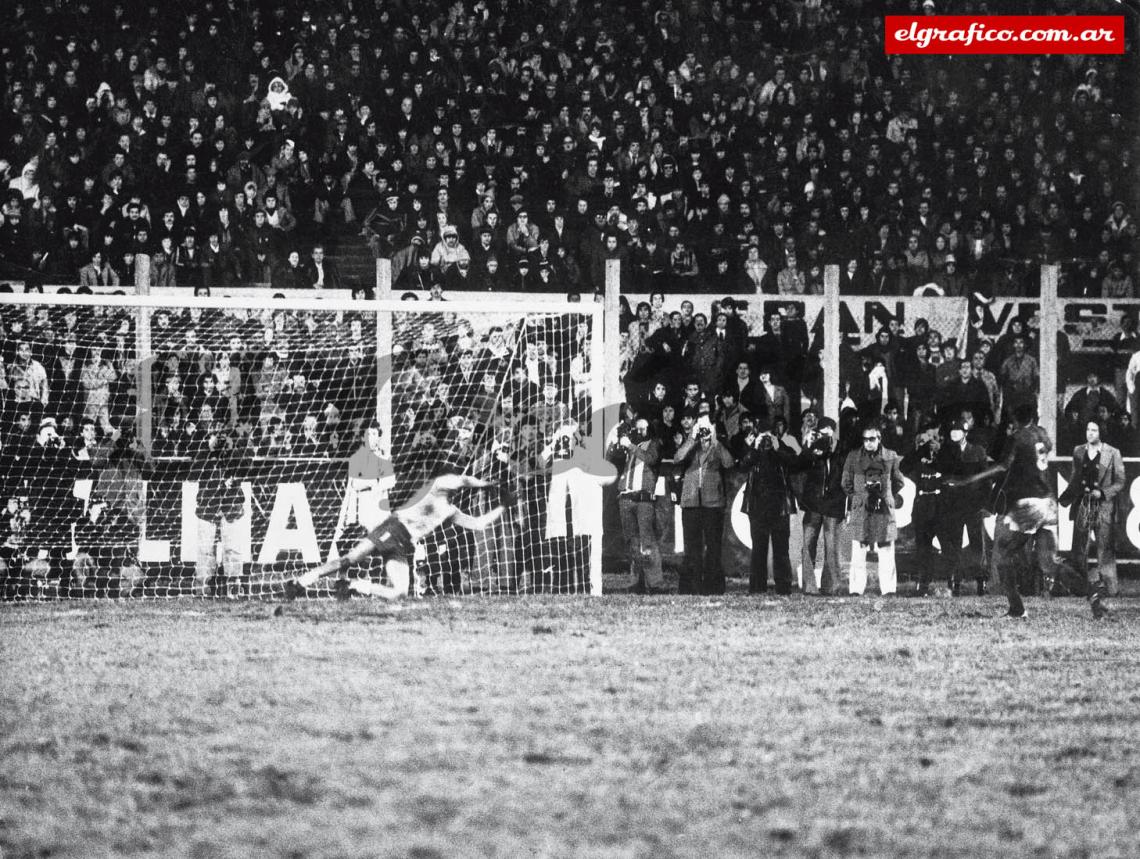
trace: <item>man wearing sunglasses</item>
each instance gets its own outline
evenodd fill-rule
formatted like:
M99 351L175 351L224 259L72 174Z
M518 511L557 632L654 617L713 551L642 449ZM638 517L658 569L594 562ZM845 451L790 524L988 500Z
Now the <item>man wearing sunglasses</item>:
M852 541L852 552L849 579L849 590L852 595L863 595L867 581L867 552L877 548L880 592L885 596L894 594L897 589L897 574L895 562L895 544L897 533L894 511L901 505L900 494L903 484L897 453L883 446L878 423L868 423L863 427L861 448L848 453L844 466L842 486L849 499L848 524Z

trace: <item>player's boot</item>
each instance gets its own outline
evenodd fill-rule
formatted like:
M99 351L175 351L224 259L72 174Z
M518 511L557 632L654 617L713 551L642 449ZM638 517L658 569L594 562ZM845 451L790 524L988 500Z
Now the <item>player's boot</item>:
M1002 616L1008 619L1021 620L1026 620L1028 616L1027 608L1019 597L1015 601L1011 601L1008 611Z
M349 580L344 578L335 580L333 587L333 594L337 601L343 602L347 601L351 598L352 594Z
M1094 589L1090 597L1090 605L1094 619L1099 620L1111 616L1112 612L1107 599L1106 589L1103 583L1099 583Z
M306 595L306 589L294 580L287 580L284 586L284 596L287 601L293 601Z

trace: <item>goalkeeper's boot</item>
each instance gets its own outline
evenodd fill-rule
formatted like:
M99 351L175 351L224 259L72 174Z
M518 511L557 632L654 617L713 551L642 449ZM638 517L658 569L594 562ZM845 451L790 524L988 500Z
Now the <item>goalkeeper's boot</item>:
M287 601L293 601L306 595L306 589L294 580L287 580L284 585L284 596Z
M340 578L335 581L332 588L335 599L340 602L348 601L352 597L352 592L350 587L350 583L348 579Z

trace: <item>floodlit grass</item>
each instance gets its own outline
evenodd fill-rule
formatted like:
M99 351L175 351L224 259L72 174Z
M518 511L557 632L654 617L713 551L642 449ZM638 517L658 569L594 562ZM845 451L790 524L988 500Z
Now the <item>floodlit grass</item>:
M997 620L1001 599L757 598L734 594L722 598L662 597L439 599L393 607L378 602L270 604L193 601L6 605L0 611L0 853L4 856L176 855L717 857L750 855L1133 856L1140 854L1140 601L1124 599L1113 622L1094 623L1083 600L1029 600L1029 622Z

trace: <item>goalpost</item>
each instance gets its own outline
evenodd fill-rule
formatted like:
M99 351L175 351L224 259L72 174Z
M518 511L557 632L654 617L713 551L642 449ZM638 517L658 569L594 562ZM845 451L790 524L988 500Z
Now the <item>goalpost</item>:
M175 595L189 593L261 596L278 592L284 579L348 550L363 533L435 475L448 471L482 476L496 485L455 498L460 509L477 514L495 504L504 485L519 499L507 516L482 533L445 525L415 548L418 588L441 593L601 592L601 479L594 470L605 436L603 413L604 328L602 304L544 300L368 301L329 297L272 297L266 294L205 298L186 295L5 295L2 300L5 376L20 383L6 394L0 437L4 545L1 570L6 596Z

